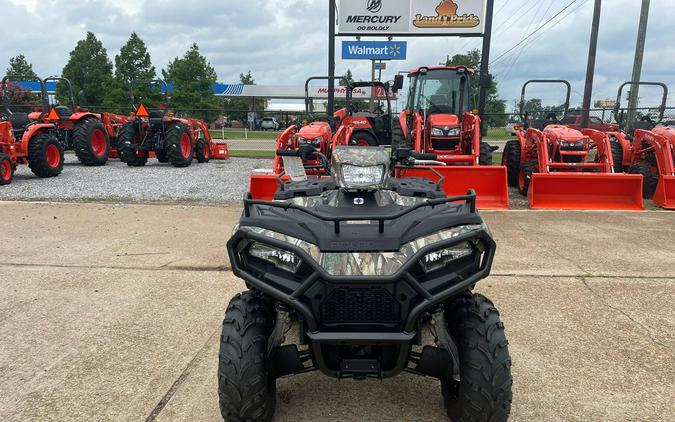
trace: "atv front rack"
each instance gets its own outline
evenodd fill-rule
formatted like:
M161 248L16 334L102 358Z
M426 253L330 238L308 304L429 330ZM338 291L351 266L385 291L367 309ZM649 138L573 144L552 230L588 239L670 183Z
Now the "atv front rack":
M347 221L361 221L365 220L378 222L379 232L384 233L385 221L397 219L421 208L428 207L434 208L436 206L454 202L465 202L469 207L471 214L476 213L476 194L473 189L469 189L466 195L456 196L443 198L429 199L414 206L404 209L400 211L384 215L368 214L350 213L348 209L343 210L347 215L331 215L321 212L289 202L281 202L258 200L252 199L252 195L249 191L244 198L244 215L249 218L251 214L250 206L259 205L268 206L285 210L293 209L307 214L313 217L326 221L333 221L336 235L340 233L340 223Z

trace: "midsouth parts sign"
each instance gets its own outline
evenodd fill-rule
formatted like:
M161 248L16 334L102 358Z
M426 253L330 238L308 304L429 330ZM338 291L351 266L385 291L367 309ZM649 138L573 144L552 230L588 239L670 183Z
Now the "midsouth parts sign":
M386 35L450 35L483 34L485 11L485 0L339 0L338 7L339 16L338 25L338 35Z

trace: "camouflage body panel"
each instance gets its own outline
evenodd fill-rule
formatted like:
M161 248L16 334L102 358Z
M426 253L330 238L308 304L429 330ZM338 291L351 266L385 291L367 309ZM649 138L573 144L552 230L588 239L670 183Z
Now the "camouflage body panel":
M276 232L253 226L242 226L238 229L254 233L297 246L303 250L329 274L335 276L389 276L394 274L408 261L423 248L450 239L455 238L470 232L485 229L485 225L474 224L461 226L445 229L404 244L398 252L332 252L322 253L317 246L305 241Z
M279 202L292 203L298 206L309 208L313 208L317 206L325 206L336 207L340 206L338 199L340 193L336 190L331 190L323 193L317 196L297 197L286 200L276 201ZM427 201L428 199L421 197L404 196L394 191L388 190L379 190L375 192L376 200L379 206L385 206L394 204L400 206L411 207ZM343 205L352 206L351 202Z
M383 188L386 183L389 171L389 166L391 158L389 151L382 147L367 147L339 146L332 152L331 165L331 173L336 184L342 188L346 188L342 175L341 167L345 165L349 165L362 167L383 166L383 177L381 181L368 186L359 186L358 189L369 190L374 190Z

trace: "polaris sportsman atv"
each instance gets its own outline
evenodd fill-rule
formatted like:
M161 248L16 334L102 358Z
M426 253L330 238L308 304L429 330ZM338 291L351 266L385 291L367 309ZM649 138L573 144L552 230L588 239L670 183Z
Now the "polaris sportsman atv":
M276 378L318 370L331 377L356 379L393 377L403 371L439 379L445 407L452 421L505 421L509 416L512 393L511 363L504 328L497 310L487 297L471 292L476 283L489 274L496 247L489 230L475 209L475 191L449 199L442 191L442 176L437 184L426 179L391 179L392 167L404 167L435 159L429 154L417 154L407 149L396 149L392 158L385 148L341 146L333 150L329 177L281 182L274 201L253 200L248 193L244 200L244 212L227 245L233 273L244 280L249 290L232 298L224 319L219 355L218 386L221 415L227 421L270 421L275 409ZM292 328L298 331L298 344L286 344L284 334ZM301 152L281 150L276 153L290 159ZM327 160L317 151L316 156L329 168ZM433 345L425 343L426 337L433 337Z

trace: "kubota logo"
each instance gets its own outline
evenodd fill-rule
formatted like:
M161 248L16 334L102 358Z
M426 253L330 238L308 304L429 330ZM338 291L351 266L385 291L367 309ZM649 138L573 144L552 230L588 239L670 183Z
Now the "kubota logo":
M380 0L368 0L367 3L367 7L366 5L367 10L371 12L372 13L376 13L380 11L382 7L382 1Z
M413 26L420 28L438 28L463 27L468 28L480 25L480 18L474 14L466 14L458 15L457 12L459 5L452 0L441 0L441 3L435 8L437 16L425 16L419 13L415 17L413 21Z

